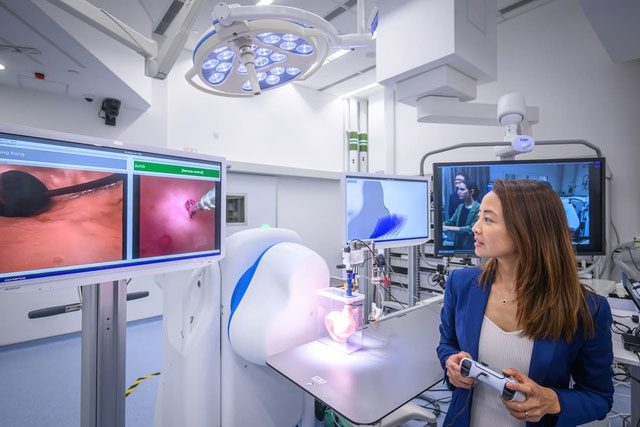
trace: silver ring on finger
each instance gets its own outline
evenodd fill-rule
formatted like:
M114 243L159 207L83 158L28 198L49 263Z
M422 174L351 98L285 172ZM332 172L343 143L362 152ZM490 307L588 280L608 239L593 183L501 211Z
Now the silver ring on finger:
M524 419L526 420L528 418L528 414L526 409L524 412Z

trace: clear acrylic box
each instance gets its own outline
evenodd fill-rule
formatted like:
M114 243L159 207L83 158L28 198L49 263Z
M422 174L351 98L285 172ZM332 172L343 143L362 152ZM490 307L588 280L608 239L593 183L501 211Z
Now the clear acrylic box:
M353 291L351 296L346 296L346 291L341 288L324 288L316 291L317 297L317 328L319 341L348 353L354 352L362 347L362 331L364 324L364 295Z

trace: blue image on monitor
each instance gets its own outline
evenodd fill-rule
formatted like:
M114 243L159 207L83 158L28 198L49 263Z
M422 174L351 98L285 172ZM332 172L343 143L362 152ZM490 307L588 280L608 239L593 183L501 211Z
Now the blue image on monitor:
M389 176L383 177L350 175L345 177L346 233L347 241L358 239L379 242L401 241L406 245L408 240L427 239L429 233L428 220L428 185L425 178L414 179Z

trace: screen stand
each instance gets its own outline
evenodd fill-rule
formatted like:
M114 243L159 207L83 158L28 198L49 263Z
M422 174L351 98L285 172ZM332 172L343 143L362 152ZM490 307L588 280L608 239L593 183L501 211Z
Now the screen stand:
M81 346L82 350L81 365L81 426L86 427L125 427L125 378L126 312L126 281L121 280L85 286L82 286L82 325Z
M413 307L417 298L415 297L419 297L418 291L419 285L419 263L420 259L418 255L418 246L411 246L407 248L408 250L408 261L407 277L408 281L407 284L408 306Z
M633 397L636 396L640 396L640 382L632 380L630 380L631 386L631 425L640 425L640 399ZM627 365L629 369L631 376L635 378L640 378L640 366Z

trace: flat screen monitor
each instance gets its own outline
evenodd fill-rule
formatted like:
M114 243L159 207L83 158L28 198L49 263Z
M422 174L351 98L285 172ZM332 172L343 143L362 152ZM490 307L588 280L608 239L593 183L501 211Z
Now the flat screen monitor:
M481 162L449 163L434 163L434 240L436 253L441 256L474 255L473 234L469 228L477 219L477 215L468 216L474 209L463 209L462 198L467 185L477 187L477 194L473 203L480 202L485 194L492 190L493 184L498 179L504 180L525 179L548 182L557 193L563 202L574 246L579 255L604 255L605 158L582 158L578 159L495 161ZM445 225L463 226L462 232L444 231ZM468 181L460 195L458 183L461 178Z
M635 281L630 278L626 273L622 272L622 284L626 291L629 295L635 306L640 312L640 282Z
M76 286L200 266L212 262L223 255L224 212L226 167L223 159L208 156L149 147L136 147L105 141L33 130L29 133L10 133L5 127L0 129L0 290L29 289L48 289L69 285Z
M345 218L346 242L357 239L364 241L374 241L379 248L408 246L423 243L429 238L429 223L428 219L429 205L429 198L428 179L424 177L418 177L348 173L343 175L342 184L345 209Z

